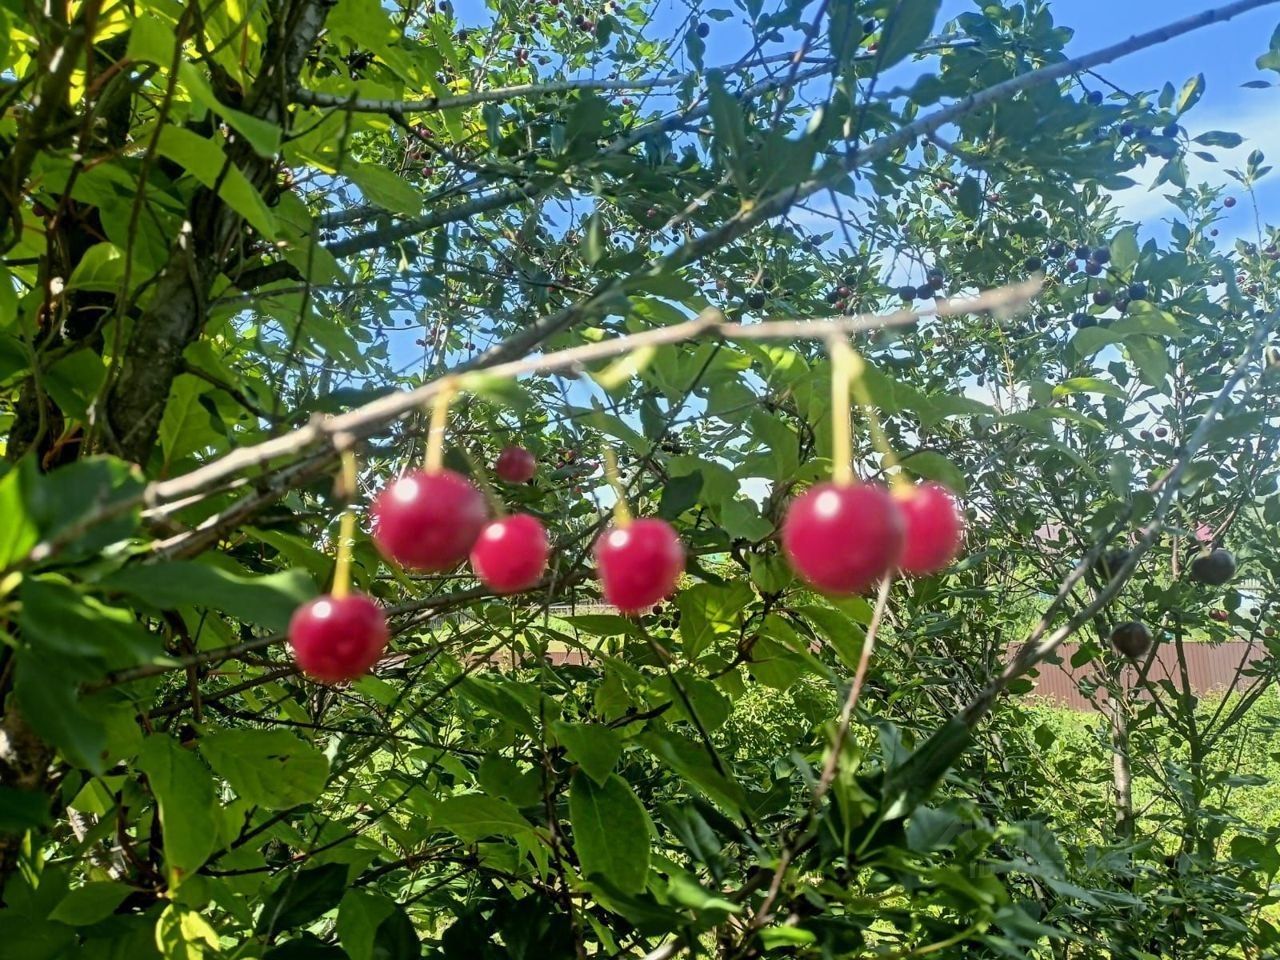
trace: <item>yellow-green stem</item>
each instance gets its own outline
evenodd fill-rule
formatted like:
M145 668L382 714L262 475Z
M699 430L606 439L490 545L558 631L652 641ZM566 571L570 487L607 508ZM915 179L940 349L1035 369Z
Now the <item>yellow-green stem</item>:
M873 448L881 455L884 468L889 477L889 483L896 491L905 492L912 490L911 483L898 468L898 459L884 432L874 404L863 378L865 363L862 358L850 349L853 365L850 384L854 397L866 416Z
M347 449L341 456L342 472L341 476L342 494L348 505L341 516L339 532L336 548L336 558L333 582L331 593L334 597L343 598L350 593L350 580L351 552L354 540L356 516L351 504L357 494L357 468L354 453Z
M427 442L424 467L427 473L436 473L443 469L444 436L446 431L449 407L457 391L456 385L449 384L443 387L434 399Z
M484 464L467 447L463 446L461 452L471 468L472 476L474 480L489 504L495 517L501 517L506 515L507 511L504 502L491 482Z
M849 485L853 483L850 401L849 393L852 379L855 375L855 354L845 339L832 338L828 343L831 364L832 442L832 480L839 485Z
M603 450L604 465L605 475L615 494L615 501L613 509L614 525L622 529L631 523L632 517L627 501L626 492L619 475L617 460L612 448L606 446Z

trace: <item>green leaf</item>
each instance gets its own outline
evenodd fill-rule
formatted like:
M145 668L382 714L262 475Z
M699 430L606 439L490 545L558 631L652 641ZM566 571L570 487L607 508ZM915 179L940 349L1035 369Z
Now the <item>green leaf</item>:
M16 654L14 693L21 708L24 719L34 732L57 749L75 766L84 768L95 774L101 774L106 766L107 738L93 716L81 706L78 691L80 680L78 668L83 665L73 658L63 657L59 659L28 649L20 649ZM61 669L50 670L50 661L61 664Z
M19 620L24 641L35 653L88 658L108 668L128 666L150 659L160 652L159 641L138 624L132 612L121 608L108 606L51 576L25 578L20 589L22 608Z
M86 251L73 270L67 282L66 290L77 290L107 292L116 292L119 288L124 272L123 252L113 244L104 242L95 244Z
M1209 131L1194 138L1194 142L1207 146L1214 146L1232 149L1241 145L1244 139L1241 135L1233 132L1216 131Z
M728 813L736 816L745 804L745 797L740 785L717 771L704 747L672 732L649 731L636 738L638 742L669 767Z
M517 808L503 800L481 794L472 794L446 798L435 804L431 820L432 826L451 831L468 843L492 836L521 837L531 833L532 825L519 812Z
M883 70L902 60L914 52L929 38L941 7L941 0L899 0L893 6L883 25L881 35L878 68Z
M39 540L39 530L33 517L29 514L26 504L25 486L38 480L31 459L25 459L0 476L0 516L4 516L4 522L0 524L0 570L25 556Z
M135 765L146 775L150 789L157 801L163 837L165 861L170 870L179 876L194 873L219 844L216 811L218 807L212 778L208 770L192 751L185 749L170 735L157 733L146 738Z
M956 193L956 201L960 212L970 219L976 219L981 211L982 193L981 187L976 179L971 176L965 176L962 181Z
M749 586L739 580L722 585L701 583L680 592L675 600L680 613L680 631L684 654L690 660L696 660L716 639L730 636L741 622L745 608L752 602L753 594Z
M211 412L202 401L213 389L208 383L193 374L183 373L174 379L159 430L159 438L167 465L225 441L225 437L214 426Z
M92 881L70 892L49 915L49 919L75 926L88 926L99 922L112 915L119 904L134 891L129 885L115 881Z
M292 570L265 576L240 576L202 561L172 561L167 563L126 567L103 580L100 585L103 589L130 594L159 609L174 609L193 606L207 607L274 631L284 630L294 610L317 593L314 582L304 571Z
M255 933L274 935L306 925L319 918L338 905L347 889L348 867L340 863L331 863L297 872L285 872L274 891L267 899L255 927Z
M573 723L558 720L551 725L556 740L564 747L570 760L578 764L586 774L599 784L603 784L610 775L621 755L622 747L621 737L613 728L597 724Z
M155 942L166 960L202 960L206 954L206 948L213 954L217 953L220 946L220 940L216 930L198 913L177 903L170 903L160 915L155 928Z
M909 471L917 476L939 483L956 493L963 494L967 488L964 472L944 456L932 450L922 450L905 454L901 459L902 465Z
M187 129L167 123L161 130L158 143L159 153L178 164L210 190L216 190L221 199L268 240L276 239L276 226L274 218L261 195L240 169L229 161L219 144Z
M1094 393L1119 398L1125 398L1125 392L1112 382L1103 380L1097 377L1084 376L1071 378L1053 388L1053 396L1058 397L1068 396L1074 393Z
M739 190L745 192L750 188L749 177L743 165L746 152L746 125L741 106L736 99L725 90L722 75L717 71L707 76L707 86L710 103L710 110L718 157L733 178Z
M372 204L394 213L415 216L422 211L422 196L418 189L391 170L374 164L350 164L344 165L343 172L349 177Z
M105 547L131 535L139 523L139 508L122 509L121 504L139 498L144 485L143 477L138 467L113 457L95 455L62 467L42 477L38 476L29 461L24 461L23 469L30 470L23 484L28 515L35 523L43 540L57 539L67 541L53 559L58 562L68 562L96 555ZM86 518L110 511L116 512L113 518L96 523L81 533L74 533Z
M375 936L382 923L397 906L386 897L366 889L356 888L347 891L340 903L336 923L336 931L342 946L350 960L372 960Z
M38 828L49 820L49 798L40 791L25 790L9 787L0 787L0 834L9 834L22 833L29 829Z
M199 739L200 752L218 774L224 777L242 799L269 810L281 810L314 801L323 792L329 770L329 762L324 753L287 731L278 730L228 729L215 732Z
M389 916L384 919L376 931L372 953L372 960L419 960L422 956L422 944L412 921L402 907L395 906Z
M1110 242L1111 259L1115 269L1122 273L1130 273L1139 260L1139 249L1137 241L1137 226L1128 226L1117 232Z
M636 893L644 889L649 869L651 824L642 805L626 782L612 774L601 785L579 771L571 780L569 803L574 845L584 878L601 876L623 892Z
M1125 348L1129 358L1135 365L1143 382L1149 386L1159 389L1163 387L1171 371L1171 364L1165 347L1156 340L1146 337L1133 337L1126 341Z
M1179 115L1195 106L1202 96L1205 90L1205 78L1202 73L1186 81L1178 97L1175 113Z
M703 485L703 475L699 470L689 474L673 477L664 485L657 514L666 520L674 520L687 510L696 505Z
M587 225L583 235L583 255L588 264L594 265L600 261L605 254L607 247L599 212L593 212L588 219Z

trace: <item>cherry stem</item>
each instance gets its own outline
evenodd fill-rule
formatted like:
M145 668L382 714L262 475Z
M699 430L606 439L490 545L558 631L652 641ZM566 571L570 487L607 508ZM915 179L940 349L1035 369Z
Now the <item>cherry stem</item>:
M347 506L340 519L340 526L336 549L336 558L331 595L337 598L345 597L350 593L351 572L351 555L355 532L356 514L350 505L357 495L357 467L354 452L347 450L341 454L341 476L342 494Z
M436 395L433 402L425 456L424 466L427 473L439 473L443 468L444 438L446 433L449 407L457 391L456 384L448 383Z
M488 502L495 516L500 517L507 515L506 505L493 485L484 466L467 447L460 447L461 451L470 466L473 478Z
M606 477L615 494L615 502L613 508L614 524L620 528L625 528L632 521L632 515L627 502L626 490L621 481L619 473L616 455L611 447L605 446L603 450L604 470Z
M877 412L864 379L866 364L862 357L846 345L851 363L850 384L854 397L866 417L873 448L881 454L883 467L887 473L890 485L899 492L910 492L914 488L899 467L899 461L884 432Z
M827 344L831 363L832 443L832 480L839 485L849 485L853 483L850 400L850 388L854 373L855 354L845 339L831 338Z

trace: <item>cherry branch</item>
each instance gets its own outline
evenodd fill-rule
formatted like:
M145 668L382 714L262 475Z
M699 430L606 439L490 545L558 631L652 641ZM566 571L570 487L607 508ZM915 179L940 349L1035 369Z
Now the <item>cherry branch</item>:
M1257 359L1280 319L1280 311L1259 325L1239 361L1186 443L1173 468L1153 485L1151 492L1160 491L1160 496L1140 539L1130 549L1128 557L1092 601L1055 630L1048 632L1053 618L1075 586L1095 564L1107 546L1132 516L1132 508L1126 509L1102 538L1088 551L1063 582L1053 601L1017 654L995 678L958 715L970 729L988 712L995 701L1011 682L1030 671L1106 606L1124 587L1141 558L1162 531L1164 519L1179 489L1179 482L1249 368ZM1246 396L1255 386L1256 382L1246 390Z

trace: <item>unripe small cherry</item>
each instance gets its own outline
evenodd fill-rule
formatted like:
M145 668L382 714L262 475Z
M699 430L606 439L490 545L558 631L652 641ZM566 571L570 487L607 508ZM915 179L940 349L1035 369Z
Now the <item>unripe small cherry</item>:
M547 534L541 522L531 515L519 513L492 521L484 526L470 552L471 566L477 577L487 586L499 593L514 593L528 589L538 582L545 571L550 550Z
M899 565L904 572L915 575L923 575L935 572L947 566L958 552L964 529L963 517L949 491L935 483L923 483L895 496L906 525L905 541Z
M1135 660L1145 656L1150 650L1152 639L1150 632L1146 625L1138 621L1129 621L1117 625L1112 631L1109 640L1116 651L1130 659Z
M372 505L372 539L384 557L410 569L433 572L449 570L465 559L487 519L487 509L483 496L465 477L451 470L443 469L433 472L416 470L405 473L381 491Z
M349 594L342 597L323 595L304 604L295 610L288 627L288 640L297 664L306 675L319 682L332 683L354 680L365 674L381 657L389 640L389 630L381 608L370 598L362 594Z
M497 476L506 483L515 484L525 483L535 476L537 463L533 454L526 449L516 445L509 445L501 451L494 465L494 471Z
M890 571L899 560L904 543L906 523L898 504L885 488L878 485L823 483L810 488L790 505L783 523L782 547L791 565L806 582L819 590L836 595L861 593Z
M644 518L609 527L597 542L595 552L604 599L624 613L633 614L644 612L673 593L685 566L684 549L674 529L665 521L655 518Z

